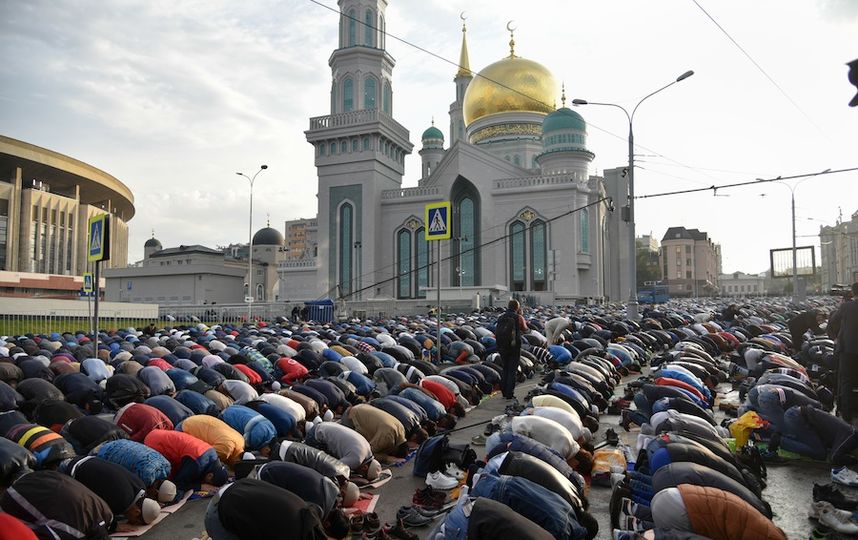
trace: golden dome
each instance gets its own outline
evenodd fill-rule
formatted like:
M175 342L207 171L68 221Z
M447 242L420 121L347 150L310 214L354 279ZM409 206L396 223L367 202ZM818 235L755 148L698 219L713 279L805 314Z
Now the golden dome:
M496 113L524 111L549 114L555 110L556 84L554 77L547 68L536 62L515 56L511 56L487 66L469 84L465 94L463 108L465 125L469 125L477 119Z

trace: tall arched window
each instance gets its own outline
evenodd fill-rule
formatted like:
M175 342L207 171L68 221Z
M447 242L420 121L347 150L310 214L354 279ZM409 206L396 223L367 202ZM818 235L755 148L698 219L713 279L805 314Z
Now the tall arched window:
M415 248L416 256L415 264L416 276L416 286L415 297L422 298L426 296L426 291L420 289L429 286L429 243L426 238L425 233L425 229L421 227L417 229L415 234L416 250Z
M547 267L546 263L547 256L546 225L542 220L536 220L532 222L530 234L531 238L530 244L531 252L531 277L533 290L538 291L542 291L546 290L547 275Z
M379 27L378 25L379 33L379 48L384 49L386 45L386 26L384 18L381 14L379 17Z
M353 217L354 211L353 206L349 203L344 203L339 209L338 239L339 277L338 284L342 295L350 294L352 290L353 270L352 251L354 236L353 225L354 218Z
M587 208L583 208L579 213L580 253L589 253L589 239L590 235L589 230L589 212Z
M411 297L412 247L412 238L411 231L407 229L401 229L397 234L397 241L398 263L397 268L398 272L398 298L407 298Z
M525 250L525 225L520 221L515 221L509 226L510 242L510 273L511 279L510 288L514 291L521 291L525 290L526 269Z
M384 85L383 98L383 110L386 114L391 115L392 106L392 92L391 87L389 81L385 81Z
M355 46L357 43L357 22L355 9L348 12L348 46Z
M376 109L376 82L375 78L371 77L367 77L364 82L364 109Z
M367 10L365 14L365 22L364 33L365 37L364 44L369 47L375 47L375 20L374 14L372 10Z
M256 301L260 301L261 302L265 301L264 294L264 288L262 284L257 284L256 289Z
M354 84L352 78L346 78L343 83L343 112L348 112L354 110Z
M451 192L453 203L453 214L454 260L451 266L453 271L452 280L455 286L463 287L480 285L480 259L478 251L474 249L479 243L479 221L480 217L479 193L474 185L460 176L454 184Z

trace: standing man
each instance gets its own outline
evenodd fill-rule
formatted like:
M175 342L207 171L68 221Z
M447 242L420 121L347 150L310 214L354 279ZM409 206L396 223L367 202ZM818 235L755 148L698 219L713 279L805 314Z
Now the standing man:
M507 399L515 399L514 392L520 357L521 343L521 332L527 330L527 326L521 314L521 307L517 300L511 299L508 304L507 311L498 318L496 329L496 336L497 348L503 362L503 374L501 386L503 397Z
M838 403L837 408L840 416L854 427L858 426L858 281L851 286L852 300L842 304L832 317L830 324L837 329L835 353L838 359Z

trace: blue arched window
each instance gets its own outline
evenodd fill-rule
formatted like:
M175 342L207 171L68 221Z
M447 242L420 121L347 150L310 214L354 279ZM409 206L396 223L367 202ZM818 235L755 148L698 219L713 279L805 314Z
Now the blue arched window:
M386 24L383 16L379 15L379 27L378 25L379 32L379 48L384 49L386 45Z
M331 142L329 146L329 149L330 155L335 155L337 150L337 146L336 142Z
M416 286L415 297L422 298L426 296L426 291L420 289L424 287L428 287L429 283L429 243L426 238L425 233L425 229L421 227L415 232L416 250L415 248L416 256L415 264L416 276Z
M453 257L451 268L453 285L463 287L480 285L480 252L474 248L479 245L480 201L479 193L474 185L460 176L454 183L451 193L453 216L452 215Z
M340 144L340 153L344 154L347 153L348 149L348 146L347 141L343 140Z
M546 226L542 220L536 220L531 223L530 233L531 239L530 243L531 253L531 271L532 289L536 291L542 291L546 290L547 275L547 267L546 263L547 255Z
M354 236L354 220L353 216L354 212L353 206L349 203L344 203L340 208L339 212L338 227L338 241L339 277L338 284L342 295L350 294L352 290L353 272L353 267L352 252Z
M589 212L587 208L583 208L579 213L580 253L589 253L589 239L590 235L589 226Z
M398 274L398 289L397 296L400 298L407 298L411 297L412 257L412 238L411 231L407 229L401 229L397 234L397 248L398 262L397 266Z
M387 80L384 84L383 99L383 110L386 114L391 115L392 105L392 92L390 84Z
M355 46L357 43L357 26L356 14L355 10L350 10L348 13L348 46Z
M520 156L517 154L516 153L513 157L513 163L517 166L521 165L520 164Z
M374 14L372 10L367 10L365 14L365 24L364 31L365 37L364 44L369 47L375 47L375 19Z
M354 110L354 84L352 78L346 78L343 83L343 112L348 112Z
M509 226L510 242L510 274L511 278L510 289L514 291L521 291L525 290L526 269L525 249L525 225L520 221L515 221Z
M364 82L364 109L376 109L376 82L375 78L371 77L367 77Z

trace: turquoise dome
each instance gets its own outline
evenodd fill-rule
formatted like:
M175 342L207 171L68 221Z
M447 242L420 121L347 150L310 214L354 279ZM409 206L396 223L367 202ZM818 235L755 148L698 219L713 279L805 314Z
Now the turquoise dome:
M444 140L443 133L437 128L434 125L425 130L422 136L422 140L433 139L437 139Z
M542 130L543 134L561 130L572 129L582 131L586 131L586 123L582 116L576 112L566 107L563 107L548 115L544 120Z

